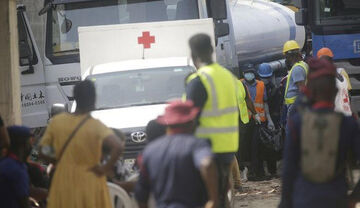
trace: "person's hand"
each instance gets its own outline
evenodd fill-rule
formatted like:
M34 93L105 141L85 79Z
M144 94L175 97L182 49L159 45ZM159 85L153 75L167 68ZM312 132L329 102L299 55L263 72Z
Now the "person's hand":
M211 200L210 200L205 204L204 208L216 208L217 207L215 202Z
M97 176L100 177L104 176L107 172L105 165L97 165L93 167L88 170L92 172Z
M256 124L261 124L261 119L259 114L256 114L254 117Z
M268 122L267 128L268 126L268 129L273 130L275 130L275 126L273 122L270 120Z

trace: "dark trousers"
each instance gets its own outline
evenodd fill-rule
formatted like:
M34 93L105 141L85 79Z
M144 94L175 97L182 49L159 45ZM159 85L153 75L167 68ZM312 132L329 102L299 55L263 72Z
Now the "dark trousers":
M255 126L255 122L251 119L248 124L241 124L239 128L239 150L237 154L240 168L242 169L245 166L249 166L251 161L252 155L252 150L251 148L253 135Z
M260 139L259 130L260 125L255 124L255 122L252 118L249 123L244 125L240 125L240 129L239 130L240 134L239 146L239 150L237 154L240 168L242 171L245 166L249 168L251 174L258 176L263 176L265 173L263 165L263 161L267 162L268 171L272 174L276 174L276 162L277 162L276 158L266 152L265 148L262 144ZM262 126L266 125L264 122Z
M229 187L229 178L230 174L231 162L229 163L223 161L216 158L215 160L218 172L218 184L219 204L218 208L223 208L228 207L228 203L227 194Z
M254 124L254 125L252 128L252 132L251 151L251 165L250 167L251 173L257 176L263 176L265 173L263 165L263 161L261 157L260 158L261 152L261 144L259 130L259 125Z

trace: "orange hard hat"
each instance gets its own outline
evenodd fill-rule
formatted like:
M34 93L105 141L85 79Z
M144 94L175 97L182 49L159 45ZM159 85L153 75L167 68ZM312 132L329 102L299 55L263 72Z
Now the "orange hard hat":
M322 56L327 56L333 58L334 56L333 51L332 53L331 49L324 47L325 48L321 48L317 53L317 57L320 58Z

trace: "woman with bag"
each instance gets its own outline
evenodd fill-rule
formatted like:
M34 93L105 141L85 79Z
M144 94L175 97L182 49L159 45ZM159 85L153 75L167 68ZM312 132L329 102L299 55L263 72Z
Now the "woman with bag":
M81 208L93 208L97 207L106 208L111 208L111 204L109 194L106 183L106 174L111 171L114 164L121 154L124 144L120 144L118 138L114 135L113 131L97 120L91 117L90 113L95 107L95 88L93 83L89 80L85 80L76 85L74 89L74 95L77 106L75 114L64 113L57 115L51 120L41 141L41 153L49 160L52 156L56 163L56 169L51 184L47 208L54 208L72 207ZM111 147L111 157L106 164L100 164L101 150L103 145Z

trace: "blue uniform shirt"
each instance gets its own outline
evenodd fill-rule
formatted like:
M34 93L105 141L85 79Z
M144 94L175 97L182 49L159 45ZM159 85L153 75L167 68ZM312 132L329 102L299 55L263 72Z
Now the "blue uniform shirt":
M25 163L23 163L11 157L6 157L0 160L0 207L9 208L15 208L19 207L18 204L18 200L22 199L29 196L29 179Z
M296 83L307 80L306 79L306 72L304 68L300 66L296 66L292 71L291 76L287 78L291 80L289 80L289 85L287 95L286 93L286 98L290 98L293 97L298 96L298 95L300 91Z
M135 189L135 196L138 201L146 203L149 197L150 191L154 195L158 208L178 208L203 207L207 200L207 195L204 183L200 175L199 169L201 165L201 161L205 158L212 157L211 147L208 141L204 139L198 139L191 135L183 134L164 136L149 144L145 149L143 155L143 160L140 173L140 177Z
M301 117L298 112L294 112L289 118L287 135L285 141L284 157L283 178L282 195L280 207L285 208L332 208L345 207L347 195L347 186L344 172L328 183L320 184L315 184L308 181L302 175L300 167L301 151L300 143L301 135ZM346 160L346 156L350 149L355 153L356 158L360 160L360 136L358 124L352 117L344 117L341 125L339 142L338 159L338 164L344 164ZM313 109L311 110L327 112L331 109L323 108L321 109Z
M257 89L256 91L257 82L259 81L255 81L255 82L251 84L247 83L249 82L243 81L244 85L246 86L248 90L252 101L256 101L255 100L257 93ZM267 94L265 84L264 87L264 94L263 98L264 102L267 102Z

